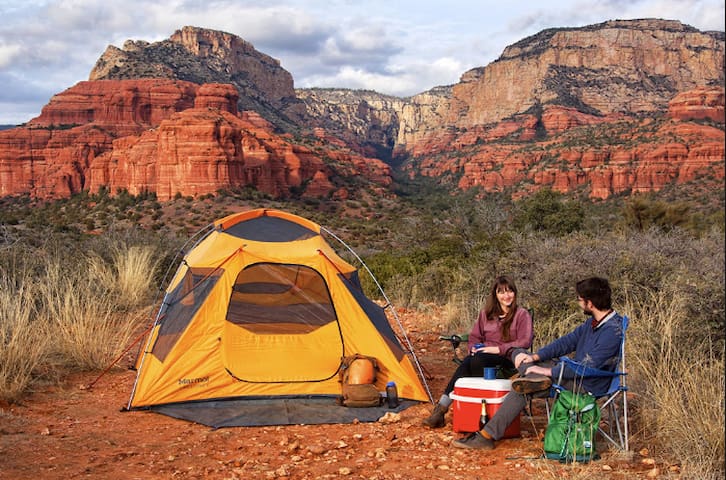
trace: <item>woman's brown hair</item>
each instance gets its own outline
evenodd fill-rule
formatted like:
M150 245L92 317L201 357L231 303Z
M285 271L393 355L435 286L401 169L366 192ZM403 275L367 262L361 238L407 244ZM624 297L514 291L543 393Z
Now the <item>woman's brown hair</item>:
M506 276L499 276L494 281L485 305L485 310L486 316L489 321L497 321L500 316L504 315L501 325L502 340L506 341L510 341L510 327L517 309L517 289L516 285L512 279ZM515 296L509 311L505 315L500 305L496 295L498 291L506 291L511 289Z

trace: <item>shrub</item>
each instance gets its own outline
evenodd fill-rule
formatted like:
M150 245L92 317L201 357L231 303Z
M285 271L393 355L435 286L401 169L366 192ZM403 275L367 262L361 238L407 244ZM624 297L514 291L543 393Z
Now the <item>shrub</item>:
M546 188L538 191L533 195L516 203L513 222L514 226L521 229L530 228L535 231L541 231L553 235L561 235L582 229L584 212L580 203L573 200L567 201L563 195Z
M663 201L655 200L649 196L635 196L628 200L625 204L622 210L622 215L625 225L635 230L644 231L652 227L658 227L665 230L669 230L675 227L683 227L689 224L691 216L690 212L691 208L689 204L685 202L671 202L667 203Z

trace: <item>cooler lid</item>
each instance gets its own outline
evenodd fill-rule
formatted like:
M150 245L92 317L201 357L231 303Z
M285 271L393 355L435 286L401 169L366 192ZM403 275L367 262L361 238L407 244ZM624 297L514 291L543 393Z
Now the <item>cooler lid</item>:
M511 381L508 379L486 379L479 377L463 377L456 380L455 385L455 389L456 387L480 390L499 391L511 391Z

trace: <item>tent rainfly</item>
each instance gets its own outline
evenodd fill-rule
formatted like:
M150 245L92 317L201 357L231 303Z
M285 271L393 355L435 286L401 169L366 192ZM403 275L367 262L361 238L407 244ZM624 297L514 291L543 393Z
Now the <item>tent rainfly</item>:
M226 216L207 227L184 257L167 288L145 344L136 362L137 373L127 410L146 409L214 427L233 426L337 423L376 420L389 410L385 407L349 408L335 404L342 390L338 373L344 357L358 353L376 358L379 368L375 385L382 394L388 381L395 381L402 401L396 412L431 398L421 368L390 302L383 308L363 294L357 269L337 255L321 233L327 233L340 242L339 238L313 222L279 210L259 209ZM389 308L401 331L400 337L395 334L385 311Z

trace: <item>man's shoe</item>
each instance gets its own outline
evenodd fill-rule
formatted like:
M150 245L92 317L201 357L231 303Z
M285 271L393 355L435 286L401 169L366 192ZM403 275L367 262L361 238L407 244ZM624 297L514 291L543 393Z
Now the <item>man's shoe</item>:
M552 383L551 379L549 377L542 375L533 375L535 374L513 379L511 385L513 391L520 394L529 394L546 390L550 388Z
M476 449L480 449L491 450L495 448L494 441L485 437L479 432L476 432L467 436L452 442L452 445L456 448Z
M442 428L445 424L445 416L449 408L437 403L434 409L430 416L422 422L423 426L431 428Z

